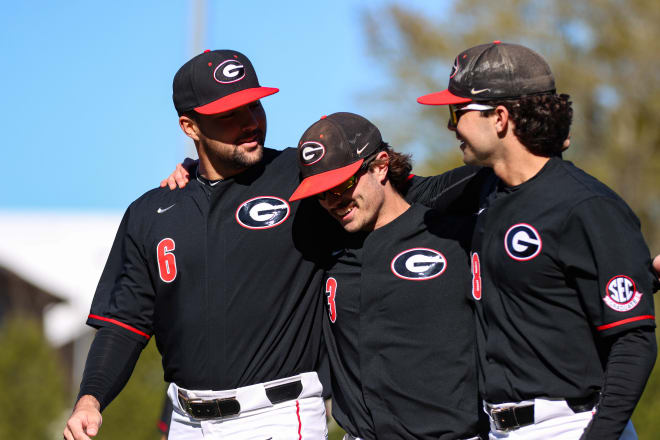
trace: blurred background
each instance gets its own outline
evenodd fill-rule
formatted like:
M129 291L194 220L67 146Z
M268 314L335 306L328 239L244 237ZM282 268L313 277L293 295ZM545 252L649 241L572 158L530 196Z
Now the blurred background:
M171 80L182 63L205 49L235 48L250 57L264 86L280 87L281 92L263 100L269 123L267 146L278 148L295 146L302 132L322 115L344 110L359 113L374 121L394 148L413 153L416 174L429 175L461 164L457 143L446 129L447 110L416 104L417 96L446 88L453 59L464 48L494 40L522 43L540 52L549 62L557 78L558 91L571 94L575 111L571 146L565 157L599 178L622 195L640 217L652 255L660 254L660 26L660 3L655 0L502 0L498 1L406 0L232 2L216 0L91 2L75 0L65 2L0 0L0 42L2 49L0 78L4 180L0 194L0 405L0 438L57 439L74 401L92 332L83 323L122 212L132 200L158 184L185 157L194 155L193 145L181 134L171 99ZM100 439L160 439L157 427L165 391L159 355L150 342L124 392L106 409ZM656 438L660 427L660 369L656 369L632 419L642 439Z

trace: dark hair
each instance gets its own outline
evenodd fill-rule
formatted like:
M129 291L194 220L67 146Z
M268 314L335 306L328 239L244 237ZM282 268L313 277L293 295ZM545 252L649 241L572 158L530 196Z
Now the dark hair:
M532 95L510 100L482 102L494 107L501 105L507 109L514 126L514 133L523 145L533 154L546 157L558 156L564 148L563 144L569 135L573 112L569 94L546 94ZM494 110L482 112L483 116L493 115Z
M385 142L382 143L378 150L374 154L374 158L378 152L383 151L387 152L389 156L389 160L388 161L381 159L372 159L370 162L366 161L368 169L372 169L378 165L388 164L388 168L387 177L396 191L401 194L405 194L406 190L409 185L409 178L412 168L411 159L411 155L399 153L392 150L390 146Z

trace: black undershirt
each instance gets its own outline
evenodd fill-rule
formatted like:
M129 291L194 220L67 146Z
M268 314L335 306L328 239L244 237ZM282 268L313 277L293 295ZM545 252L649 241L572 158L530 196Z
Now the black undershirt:
M640 327L612 337L612 344L607 361L605 375L600 400L596 414L583 435L581 440L618 440L642 393L655 362L657 351L655 335L653 327Z
M120 327L101 327L96 334L89 351L77 400L84 395L90 395L96 398L101 406L101 412L116 397L126 384L132 373L141 352L147 344L138 342L135 338L128 337Z

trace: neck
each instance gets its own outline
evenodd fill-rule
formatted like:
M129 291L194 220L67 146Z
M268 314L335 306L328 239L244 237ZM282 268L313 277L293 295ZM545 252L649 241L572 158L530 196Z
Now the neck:
M386 183L384 200L374 227L374 230L384 226L396 219L408 209L410 205L391 185L389 181Z
M527 181L536 175L545 165L550 158L532 154L528 149L516 140L503 148L503 154L491 165L495 173L507 186L514 186L519 185Z

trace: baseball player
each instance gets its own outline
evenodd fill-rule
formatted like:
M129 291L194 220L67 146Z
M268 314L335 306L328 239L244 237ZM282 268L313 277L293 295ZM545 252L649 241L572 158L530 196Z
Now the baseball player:
M495 42L466 49L456 57L447 90L419 97L419 103L450 106L449 128L455 132L466 163L487 167L482 173L489 175L483 188L472 245L472 297L476 310L481 393L491 424L490 439L617 439L622 434L646 383L656 358L655 323L653 301L655 275L650 269L650 257L639 228L639 220L622 199L602 183L560 157L563 142L568 136L572 115L569 96L556 94L553 74L543 58L524 46Z
M470 218L451 218L418 204L410 205L402 195L410 187L410 157L392 151L382 140L379 130L365 118L351 113L335 113L316 122L303 135L298 146L299 165L303 179L289 201L312 197L351 234L337 244L333 255L335 260L327 269L323 288L328 312L324 330L330 359L333 393L333 416L348 434L344 439L455 439L478 438L480 409L478 399L473 317L466 294L470 286L467 246L462 240L471 233Z
M322 273L314 257L324 246L315 230L326 222L326 214L313 203L291 204L286 200L297 185L297 150L277 151L263 147L266 131L266 117L259 99L278 92L276 88L261 87L248 57L234 50L205 51L183 65L173 79L173 98L183 132L194 140L200 159L197 176L185 189L173 191L163 188L151 190L133 202L125 212L94 298L87 323L98 330L88 356L78 400L63 433L65 439L87 439L98 433L102 411L124 386L143 347L153 335L163 359L164 379L171 383L168 392L173 408L169 439L323 439L327 434L322 386L316 371L320 363L323 304L319 291Z

